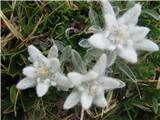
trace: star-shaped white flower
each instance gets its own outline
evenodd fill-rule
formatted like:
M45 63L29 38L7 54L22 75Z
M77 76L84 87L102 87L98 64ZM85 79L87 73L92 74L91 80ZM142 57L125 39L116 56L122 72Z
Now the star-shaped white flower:
M136 4L133 8L130 9L120 17L118 18L117 19L111 4L106 0L102 0L102 5L106 26L104 30L97 32L91 36L88 40L89 43L96 48L101 49L113 51L116 51L117 55L118 55L122 58L132 63L136 63L137 61L137 55L136 50L154 51L158 51L159 49L157 45L155 43L148 39L146 37L149 31L149 28L136 25L138 21L138 17L140 16L141 10L141 6L140 4Z
M81 74L76 72L72 72L68 73L68 76L72 82L74 86L74 88L70 95L67 98L64 104L64 109L69 109L73 107L80 102L82 106L84 109L88 109L91 105L92 103L100 107L104 107L107 106L107 102L104 95L104 92L108 90L117 88L121 88L125 86L125 83L117 79L106 76L105 77L106 61L106 56L104 53L100 58L95 65L92 70L85 74Z
M56 45L52 46L50 50L49 51L48 57L45 57L37 48L32 45L31 45L28 47L29 57L30 55L29 59L32 63L31 65L26 67L23 69L23 73L26 77L20 81L18 83L16 87L18 88L16 89L25 89L36 86L36 91L38 96L41 97L46 94L48 90L51 85L54 86L59 87L57 88L66 90L71 87L71 85L68 78L60 71L60 63L58 58L58 49Z

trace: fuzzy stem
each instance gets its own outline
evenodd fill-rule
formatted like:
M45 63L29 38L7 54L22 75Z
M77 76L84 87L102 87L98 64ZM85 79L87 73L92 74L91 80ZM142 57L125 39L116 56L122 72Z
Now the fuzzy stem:
M81 115L80 120L83 120L84 116L84 109L82 107L81 111Z

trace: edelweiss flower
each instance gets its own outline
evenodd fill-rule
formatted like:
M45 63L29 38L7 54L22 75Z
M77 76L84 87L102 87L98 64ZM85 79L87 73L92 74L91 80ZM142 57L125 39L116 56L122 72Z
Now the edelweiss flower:
M31 44L28 48L29 55L30 55L29 59L33 64L24 68L23 71L23 73L26 77L20 81L18 83L16 87L19 89L25 89L36 86L36 91L38 96L41 97L46 94L50 86L56 86L60 89L66 89L70 87L71 87L71 85L68 80L66 76L65 78L65 75L61 73L60 68L60 63L58 58L57 60L58 55L58 51L57 46L54 45L50 50L48 56L48 58L43 55L42 54L37 48L32 45Z
M140 4L136 4L133 8L130 9L119 18L116 19L116 16L110 3L106 0L107 1L102 0L103 11L106 24L106 28L102 31L100 31L92 35L88 40L88 42L96 48L101 49L106 49L112 51L116 51L117 55L118 55L122 58L130 62L135 63L137 62L137 55L136 50L154 51L158 51L159 48L158 47L155 43L150 40L146 38L145 38L149 31L149 28L136 25L138 21L138 17L140 16L141 10L141 6Z
M79 73L75 72L72 72L68 73L68 76L73 83L74 87L73 91L72 92L67 98L64 104L64 109L69 109L73 107L80 102L82 106L84 109L88 109L91 105L93 103L98 106L100 107L104 107L107 106L107 102L104 95L105 90L108 90L117 88L121 88L125 86L125 83L119 80L109 77L105 76L106 62L106 56L104 53L100 58L95 65L92 70L91 70L87 73L83 75Z

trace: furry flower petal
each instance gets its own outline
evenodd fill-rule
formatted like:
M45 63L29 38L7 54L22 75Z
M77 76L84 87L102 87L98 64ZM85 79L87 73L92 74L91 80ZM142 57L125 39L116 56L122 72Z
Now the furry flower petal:
M79 98L80 96L77 91L73 91L67 98L63 106L64 109L69 109L73 107L78 104L78 102L81 100Z
M17 89L25 89L30 88L36 86L36 81L31 79L25 78L23 79L19 82L18 83L16 86Z

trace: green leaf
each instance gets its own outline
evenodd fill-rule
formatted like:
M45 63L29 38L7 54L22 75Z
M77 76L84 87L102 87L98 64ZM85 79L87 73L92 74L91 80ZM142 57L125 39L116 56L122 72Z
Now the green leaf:
M116 63L119 69L127 76L133 81L131 82L137 83L137 81L136 77L132 71L127 64L124 63L120 61L117 61Z
M25 65L27 65L29 61L28 62L28 58L23 54L20 54L20 57Z
M91 24L92 25L100 26L99 25L98 16L96 12L90 7L89 10L89 16Z
M99 58L103 52L103 50L101 50L94 48L89 48L87 51L87 53L93 56L94 57Z
M23 95L22 94L21 101L22 105L24 110L24 112L31 110L33 107L34 109L35 103L36 98L35 97L31 97L33 98Z
M153 104L152 108L153 106L153 109L154 113L157 114L158 112L158 100L154 97L152 100Z
M77 71L81 73L86 73L87 69L86 71L86 67L80 55L77 51L73 50L72 49L71 55L72 53L72 62L75 69Z
M149 9L144 9L142 12L142 13L150 15L152 17L157 20L160 20L160 16L156 11Z
M72 49L70 45L66 47L62 50L62 54L60 56L61 66L61 68L64 72L64 69L65 63L69 63L71 59L71 55Z
M8 67L8 71L11 76L13 76L17 75L19 71L21 71L20 65L18 63L19 57L20 59L19 55L15 55L11 56L10 60L11 59Z
M14 104L15 100L16 100L16 96L17 90L15 85L12 85L10 89L10 99L12 104Z
M127 108L130 108L126 105L125 104L125 109L128 115L129 119L129 120L133 120L132 116L129 109Z
M66 44L66 43L61 41L55 40L55 43L58 48L58 51L63 52L61 51L65 48Z
M60 59L62 63L70 60L71 56L72 49L70 45L66 47L62 50L62 53L60 57Z
M3 112L4 114L8 114L9 113L14 112L14 108L12 104L11 106L7 107Z

